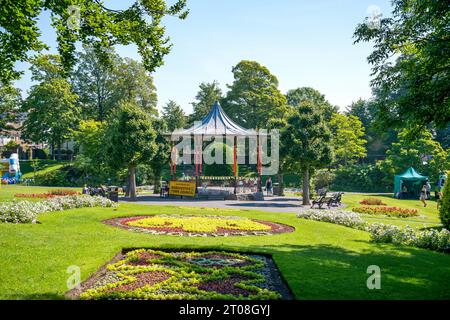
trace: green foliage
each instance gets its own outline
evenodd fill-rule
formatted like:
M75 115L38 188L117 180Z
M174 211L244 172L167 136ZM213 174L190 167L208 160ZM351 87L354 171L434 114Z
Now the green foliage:
M103 48L109 49L115 45L126 45L133 44L137 46L146 70L151 72L163 64L163 59L170 51L171 46L161 23L165 16L176 16L181 19L187 18L186 0L179 0L169 7L164 0L153 0L135 1L131 6L124 10L115 10L106 8L102 1L95 0L79 1L75 0L59 1L24 0L19 2L12 0L2 0L0 20L0 81L7 83L20 77L22 72L15 70L16 61L29 61L29 52L33 51L38 52L48 47L40 40L40 31L38 25L39 16L44 9L52 14L52 24L56 31L59 51L66 73L75 65L75 43L79 41L84 44L89 44L98 49ZM70 10L74 4L78 10Z
M232 70L234 76L234 80L226 96L222 101L222 105L226 113L239 124L249 129L258 128L265 128L269 119L280 117L286 112L286 98L281 93L278 88L278 79L265 67L254 61L247 61L245 60L238 63Z
M145 65L135 60L129 58L125 58L117 65L114 71L116 74L117 81L114 86L115 94L115 99L120 102L121 101L131 102L142 108L143 110L152 115L157 115L157 111L156 106L157 102L156 87L154 86L153 79L149 72L145 69Z
M166 122L161 119L154 119L153 122L153 126L156 132L155 144L156 146L154 154L149 164L152 171L153 177L154 192L159 194L160 188L160 183L164 166L169 163L170 153L170 146L163 134L168 131Z
M288 105L292 106L296 106L304 102L308 101L313 103L317 107L315 108L320 108L324 115L327 121L329 121L334 113L338 112L338 107L330 105L332 104L326 100L325 96L315 89L310 87L303 87L287 91L286 97Z
M447 179L444 187L443 192L442 190L443 196L440 204L439 213L440 219L443 226L448 230L450 230L450 179Z
M315 186L316 190L324 189L324 188L329 190L331 185L335 179L335 174L333 171L325 169L321 169L323 170L317 170L314 175L313 178L312 184Z
M335 162L345 166L353 164L359 159L364 158L367 154L365 146L367 141L363 139L364 133L364 128L361 121L356 117L351 115L347 116L339 113L333 113L330 124L333 135L332 136L331 143L334 149L336 158Z
M202 82L199 86L199 90L195 98L197 100L191 103L193 107L193 113L189 117L189 123L192 123L196 121L201 121L209 112L212 107L216 101L220 101L222 98L222 92L217 81L214 81L210 83Z
M59 78L55 78L45 81L32 87L28 96L24 103L23 108L28 114L27 118L23 126L23 137L34 142L46 142L59 147L65 139L69 138L73 128L77 126L80 114L80 110L76 103L77 95L72 92L70 84L65 79ZM60 151L57 155L60 156Z
M15 88L10 85L4 85L0 80L0 135L4 130L11 129L9 124L15 120L17 116L21 102L21 97L20 90Z
M287 155L300 166L303 180L303 204L309 204L310 172L315 169L323 167L330 164L333 160L333 151L330 144L331 138L331 133L325 118L325 110L317 106L313 101L308 100L302 102L296 106L292 115L287 119L287 127L281 132L281 148L280 152Z
M142 108L133 103L125 102L113 113L106 131L105 149L108 155L107 162L111 169L115 170L128 169L129 175L130 195L133 200L136 196L136 182L135 178L136 168L140 163L150 162L154 155L156 150L155 140L156 134L152 126L152 118Z
M182 108L174 101L170 100L163 108L162 114L162 118L165 122L167 126L168 132L172 132L177 129L184 128L186 125L186 116Z
M117 83L118 74L115 70L120 62L120 57L111 50L102 52L102 54L107 54L109 62L107 65L102 61L101 57L92 46L84 46L84 51L77 54L77 65L75 70L72 74L74 91L78 94L84 119L93 119L101 121L105 120L107 113L111 111L118 103Z
M399 142L393 143L387 152L388 156L382 164L386 174L393 176L402 173L410 167L414 168L421 174L429 177L431 181L437 181L440 173L450 169L450 163L447 158L448 154L437 141L433 140L432 134L427 130L422 130L415 135L412 141L410 136L411 132L405 128L398 135Z
M393 124L400 127L418 125L422 127L432 123L438 127L445 127L450 120L450 107L449 103L450 81L448 70L450 61L450 44L448 37L448 20L450 16L450 8L447 1L395 0L391 3L393 7L392 17L382 19L380 28L371 28L365 23L358 25L354 35L356 42L374 42L374 50L368 58L368 62L373 65L373 76L372 85L378 100L379 117L387 127ZM392 62L393 56L397 58Z
M208 150L212 150L211 152L211 156L214 157L216 152L222 148L224 163L222 164L203 164L203 172L205 176L233 176L233 164L227 164L226 161L227 157L232 159L233 155L233 149L226 144L217 142L213 142L206 147L204 152L208 152Z
M384 126L380 126L376 119L377 119L378 109L376 105L373 101L367 101L361 99L351 104L347 109L347 114L349 115L356 116L362 123L364 127L364 139L367 140L367 160L372 163L375 163L377 159L379 160L385 156L387 150L392 143L397 140L397 132L391 128L387 128Z
M387 174L379 162L375 164L367 164L355 165L347 167L341 167L334 171L335 177L331 185L332 190L355 192L393 192L393 175Z

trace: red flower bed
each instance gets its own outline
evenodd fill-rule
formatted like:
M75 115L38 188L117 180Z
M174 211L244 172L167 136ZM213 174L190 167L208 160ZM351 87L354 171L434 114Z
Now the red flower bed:
M416 216L418 215L418 211L415 209L407 209L396 207L381 206L375 207L363 207L365 206L361 207L353 208L352 211L359 213L367 214L382 215L401 217L405 217Z
M386 204L382 202L382 200L375 198L368 198L361 200L359 203L362 205L369 205L382 206L386 206Z

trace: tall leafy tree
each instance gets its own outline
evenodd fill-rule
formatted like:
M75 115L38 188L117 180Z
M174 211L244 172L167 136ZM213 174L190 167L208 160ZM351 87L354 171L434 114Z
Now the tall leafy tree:
M193 113L189 117L189 122L192 123L196 121L201 121L209 112L216 101L220 101L222 97L222 92L217 81L214 81L210 83L202 82L199 86L199 90L195 98L197 100L191 103L193 107Z
M333 159L333 151L331 145L331 132L328 126L325 111L312 101L306 100L295 106L292 115L289 116L286 128L282 131L281 138L282 147L281 152L286 155L300 168L303 182L303 205L310 205L310 181L311 171L315 169L330 165Z
M377 117L378 109L376 105L373 101L367 101L362 99L361 98L347 107L346 115L356 116L363 124L365 133L364 138L367 142L367 158L369 162L373 163L377 160L384 159L386 155L386 152L393 142L397 141L397 131L393 129L382 126L376 121Z
M84 51L78 54L78 62L72 77L73 81L74 91L78 94L83 113L84 119L92 119L100 121L105 120L107 113L117 105L118 101L117 87L116 85L119 77L118 72L115 71L121 60L111 49L109 52L102 52L102 54L107 54L109 58L109 63L104 63L97 49L91 46L84 46Z
M374 45L374 50L368 58L368 62L373 66L372 72L373 78L371 84L376 95L379 110L378 117L386 126L413 127L420 129L430 124L439 128L445 127L450 122L450 75L448 71L450 66L450 47L448 23L450 16L450 7L447 1L392 0L393 9L392 17L382 19L379 28L373 28L367 23L363 23L357 26L354 36L355 43L372 41Z
M154 119L153 122L153 126L156 132L156 136L155 140L156 148L153 156L150 162L150 166L152 170L153 177L154 193L159 193L161 188L161 183L162 171L165 165L169 163L170 153L170 146L164 134L168 131L166 122L162 119Z
M357 117L350 115L349 116L339 113L334 113L331 119L330 124L332 135L331 143L333 146L335 154L335 162L336 164L345 166L353 164L359 159L364 158L367 154L365 146L367 141L363 138L365 133L364 127L361 121Z
M48 143L52 146L52 150L57 149L58 160L61 160L61 146L63 142L71 136L72 130L77 127L80 115L80 110L76 103L78 96L73 92L70 84L64 78L53 78L55 79L46 80L36 85L31 88L28 96L23 105L23 109L28 114L23 126L23 136L26 140L30 140L37 143Z
M3 85L0 81L0 134L4 133L6 130L10 129L10 124L15 121L21 104L21 97L20 90L10 85Z
M189 13L186 7L186 0L179 0L168 6L164 0L137 0L129 7L123 10L108 9L103 0L88 0L84 1L72 0L59 1L53 0L48 1L36 0L3 0L1 4L0 23L0 80L6 84L17 78L22 74L14 68L17 61L29 61L29 52L34 51L38 52L48 47L42 41L41 34L38 24L39 16L44 9L52 14L52 24L56 31L59 50L67 75L76 62L75 51L75 42L80 41L84 44L90 44L97 48L111 48L116 45L124 45L135 44L142 58L143 63L146 69L151 72L163 64L163 59L170 51L169 39L166 35L162 20L166 16L175 16L181 19L185 19Z
M247 61L245 60L238 63L232 70L234 77L233 83L229 86L229 90L226 96L223 100L223 107L227 114L231 117L238 123L247 128L266 128L267 122L271 117L279 117L286 112L286 97L278 90L278 79L265 67L254 61Z
M156 89L154 85L152 76L150 74L145 68L143 64L135 60L126 57L115 69L117 81L114 83L115 97L118 101L125 101L132 102L137 105L150 114L157 115L157 111L156 107L157 103L157 98Z
M327 120L330 120L334 113L338 112L338 107L331 105L331 103L326 100L325 96L317 90L313 88L309 87L303 87L295 89L289 90L286 95L287 104L292 106L296 106L300 104L305 101L308 101L314 104L316 108L320 108Z
M144 111L141 107L131 102L123 102L119 108L115 110L113 114L109 120L109 124L106 130L106 151L108 155L107 160L110 167L115 170L128 169L129 191L130 199L136 200L136 167L141 163L147 163L151 161L155 153L156 148L155 143L156 134L153 128L153 123L149 114Z
M162 116L162 118L166 124L167 129L171 132L172 132L176 129L184 128L186 124L186 116L182 108L175 102L171 100L163 107Z
M434 140L430 131L426 129L419 130L415 129L404 129L398 133L399 141L394 143L388 151L386 160L382 163L385 171L392 177L395 174L403 173L408 167L413 167L422 174L430 177L431 181L436 181L440 173L450 170L450 164L448 156L449 150L444 150L440 144ZM417 133L413 141L410 140L411 130Z

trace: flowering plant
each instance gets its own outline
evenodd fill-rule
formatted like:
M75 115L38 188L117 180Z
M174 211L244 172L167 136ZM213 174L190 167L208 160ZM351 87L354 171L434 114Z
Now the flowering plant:
M373 207L368 207L365 206L361 207L357 207L352 209L352 211L359 213L378 215L394 216L399 217L404 217L417 216L419 212L415 209L406 209L398 207L381 206Z
M32 223L36 222L37 215L46 212L52 212L85 207L115 207L117 204L103 197L93 197L86 195L74 195L72 196L64 196L37 202L23 201L19 201L0 203L0 222L11 223Z
M361 200L359 203L362 205L369 205L382 206L386 206L386 204L382 202L382 200L375 198L368 198Z

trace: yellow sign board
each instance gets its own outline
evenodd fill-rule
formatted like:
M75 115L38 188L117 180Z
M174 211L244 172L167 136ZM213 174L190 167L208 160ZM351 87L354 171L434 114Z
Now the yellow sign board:
M194 182L178 181L170 181L169 184L169 193L170 195L181 196L187 196L194 197L196 192L196 183Z

